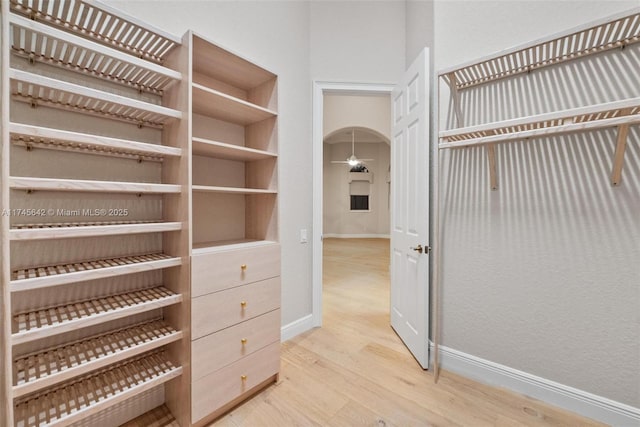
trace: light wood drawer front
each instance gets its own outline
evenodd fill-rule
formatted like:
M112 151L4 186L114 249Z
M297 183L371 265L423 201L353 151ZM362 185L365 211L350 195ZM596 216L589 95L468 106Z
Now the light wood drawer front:
M280 308L280 276L269 279L198 297L192 300L192 339L196 339L271 311Z
M225 404L231 401L243 393L258 385L279 371L280 363L280 343L276 342L230 365L192 383L192 419L194 423L212 413Z
M280 276L280 246L275 244L262 247L227 251L218 253L193 255L192 260L192 297L200 296L225 289L274 277Z
M280 334L281 314L279 309L273 311L242 323L201 338L192 343L192 376L193 380L199 379L248 355L274 342L280 342Z

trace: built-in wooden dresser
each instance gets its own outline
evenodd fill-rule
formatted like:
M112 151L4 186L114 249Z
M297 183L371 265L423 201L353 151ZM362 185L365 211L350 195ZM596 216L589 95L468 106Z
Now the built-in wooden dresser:
M280 249L278 244L269 244L249 249L239 249L207 254L193 255L192 260L192 365L192 416L194 422L223 412L239 398L275 376L279 370L280 326Z

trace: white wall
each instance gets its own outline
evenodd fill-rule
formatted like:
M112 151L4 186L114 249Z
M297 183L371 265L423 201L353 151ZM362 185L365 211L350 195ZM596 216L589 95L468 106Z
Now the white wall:
M358 127L367 128L375 131L384 136L387 140L391 140L390 97L387 95L383 96L365 95L355 95L333 94L329 93L324 95L323 116L323 137L325 138L334 132L341 129L353 127Z
M397 81L404 70L405 42L405 12L404 1L350 1L311 1L310 33L311 77L315 80L384 83L392 83Z
M412 63L422 49L425 47L433 48L434 40L434 0L406 0L406 22L405 22L406 36L405 57L407 66ZM433 49L431 48L430 55L433 59Z
M350 212L349 165L331 163L332 160L343 160L351 155L351 143L324 144L324 156L323 175L324 183L323 206L323 235L348 236L356 235L385 237L389 235L389 225L390 221L388 200L389 192L389 186L386 181L388 168L390 163L390 146L382 141L378 143L364 143L356 144L356 152L358 157L376 159L372 162L367 162L367 167L373 175L373 182L370 187L370 212Z
M640 270L637 263L640 256L640 132L636 125L630 133L621 187L615 188L608 183L616 134L615 129L563 137L497 146L499 190L490 192L483 148L448 151L442 158L442 259L441 282L443 290L442 342L447 347L640 408ZM450 66L639 5L639 1L529 1L437 1L435 5L435 69ZM462 95L467 124L556 110L640 95L640 45L514 78L494 85L468 90ZM447 121L446 102L440 123Z

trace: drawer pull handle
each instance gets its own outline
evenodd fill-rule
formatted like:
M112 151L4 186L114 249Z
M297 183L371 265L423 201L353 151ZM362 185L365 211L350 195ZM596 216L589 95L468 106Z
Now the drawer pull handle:
M244 346L247 342L247 339L246 338L242 338L241 341L241 342Z
M245 301L241 301L240 304L242 308L246 308L247 304L247 302Z
M240 267L242 271L245 271L247 269L247 265L246 264L242 264Z
M243 382L247 380L247 375L241 375L241 379Z

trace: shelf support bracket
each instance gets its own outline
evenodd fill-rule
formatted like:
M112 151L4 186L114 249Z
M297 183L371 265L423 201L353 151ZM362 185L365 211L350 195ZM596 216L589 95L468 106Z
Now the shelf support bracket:
M618 126L618 130L617 143L615 152L614 156L612 172L611 177L611 183L613 186L617 186L620 184L625 152L629 129L629 124Z
M497 176L496 165L495 148L495 144L488 144L487 147L488 162L490 183L491 190L497 190Z
M462 113L460 98L458 90L457 81L455 74L455 72L450 72L452 73L447 74L449 81L449 85L451 93L451 98L453 102L454 111L457 121L458 127L464 127L464 121Z

